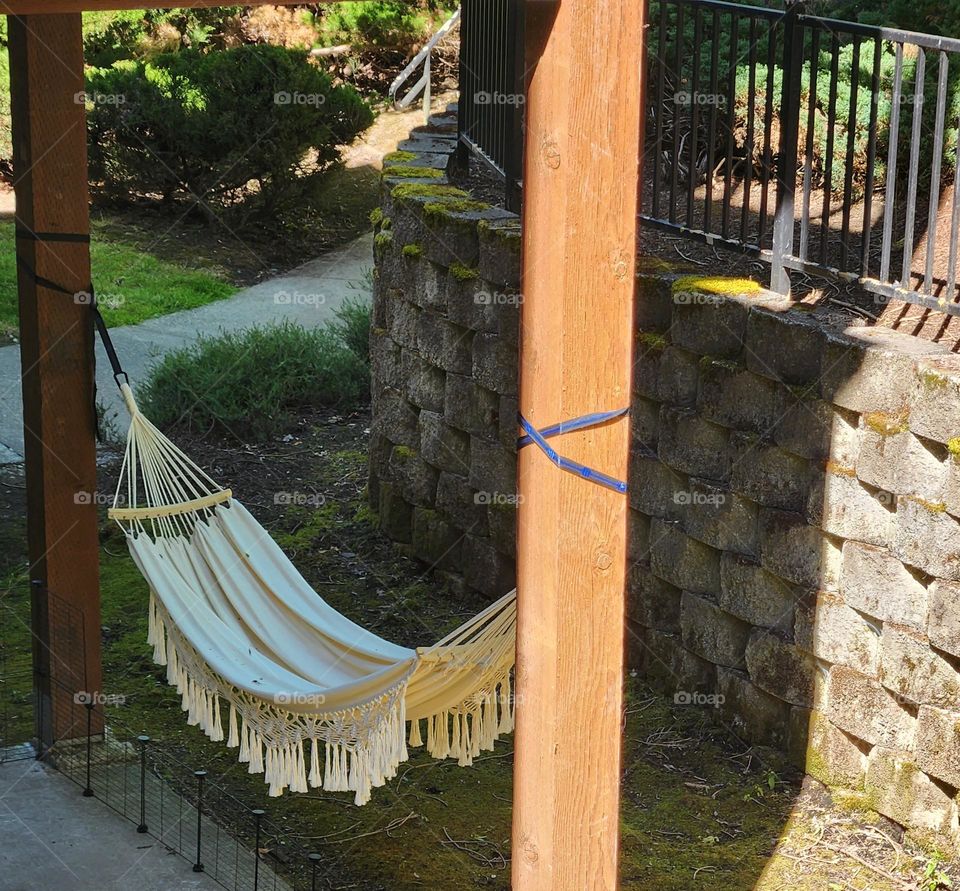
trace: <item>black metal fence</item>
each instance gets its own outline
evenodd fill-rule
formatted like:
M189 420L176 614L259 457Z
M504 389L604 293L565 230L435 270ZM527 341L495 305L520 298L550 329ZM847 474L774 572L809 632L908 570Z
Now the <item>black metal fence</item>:
M804 14L800 3L781 10L710 0L651 0L648 36L648 100L646 112L646 185L641 216L646 223L757 254L772 265L771 288L784 293L789 287L788 270L823 272L886 298L895 297L958 315L957 244L960 234L960 200L955 173L960 112L960 40L837 21Z
M462 0L461 19L459 138L463 147L505 179L505 206L519 211L522 174L524 89L523 72L523 0Z

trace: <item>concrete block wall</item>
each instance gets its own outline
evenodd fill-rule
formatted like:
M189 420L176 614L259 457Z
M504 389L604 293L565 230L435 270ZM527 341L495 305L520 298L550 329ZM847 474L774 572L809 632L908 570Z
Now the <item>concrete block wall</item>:
M630 486L631 627L634 665L682 702L714 705L721 720L752 742L786 749L807 772L830 786L859 790L868 805L910 829L958 845L958 792L960 788L960 562L960 355L884 328L838 328L771 295L717 296L664 277L641 279Z
M448 174L456 160L456 116L450 113L433 118L429 126L416 130L385 163L380 211L375 214L375 283L371 340L373 407L369 495L382 529L416 556L457 583L498 597L515 586L517 391L520 255L519 217L475 200L452 187Z
M827 785L855 790L876 810L943 845L960 843L960 357L938 346L875 327L833 328L816 315L766 294L714 296L668 276L641 276L632 418L628 627L632 665L684 705L705 705L746 740L787 750L799 766ZM371 346L373 373L370 497L383 531L429 565L461 584L497 597L514 585L520 234L518 218L450 190L448 171L455 160L455 118L438 116L386 160L381 213L377 215L375 302Z

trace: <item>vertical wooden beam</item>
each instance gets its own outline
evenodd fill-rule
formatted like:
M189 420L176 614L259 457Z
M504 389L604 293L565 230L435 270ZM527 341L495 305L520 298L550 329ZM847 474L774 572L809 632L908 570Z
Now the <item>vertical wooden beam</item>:
M520 410L536 428L592 412L626 407L630 400L642 98L641 79L643 4L634 0L566 0L527 3L527 57L531 72L527 93ZM519 605L513 855L513 887L519 891L579 891L617 887L627 505L625 496L560 470L538 449L529 446L519 454ZM629 426L623 419L602 428L561 437L550 443L566 456L625 481L628 456Z
M93 331L89 303L38 285L35 275L78 294L87 291L90 281L89 245L81 242L37 241L22 237L17 239L21 343L30 574L38 582L33 591L34 664L38 695L37 724L41 742L85 733L85 715L72 704L76 690L101 690L100 627L96 485ZM29 233L89 233L89 207L85 113L81 18L80 14L8 17L17 227Z

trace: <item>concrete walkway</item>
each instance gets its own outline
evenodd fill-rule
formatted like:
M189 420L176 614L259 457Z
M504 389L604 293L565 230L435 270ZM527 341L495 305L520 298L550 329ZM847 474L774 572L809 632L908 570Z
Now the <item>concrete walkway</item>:
M368 272L373 266L372 235L365 235L347 245L282 275L241 291L229 299L145 321L141 324L116 328L111 333L122 363L129 375L134 389L143 381L150 366L165 353L192 343L199 334L209 335L288 320L309 327L323 325L348 297L369 297ZM22 462L23 440L19 345L0 347L0 464ZM110 366L98 339L97 348L98 398L121 431L126 429L127 414L113 379Z
M167 891L171 889L216 889L222 887L204 873L193 873L190 864L150 836L136 833L136 827L96 798L82 798L79 787L55 770L29 759L0 765L0 859L0 891L34 891L38 889L58 889L62 891L84 891L98 889L135 889L139 891Z

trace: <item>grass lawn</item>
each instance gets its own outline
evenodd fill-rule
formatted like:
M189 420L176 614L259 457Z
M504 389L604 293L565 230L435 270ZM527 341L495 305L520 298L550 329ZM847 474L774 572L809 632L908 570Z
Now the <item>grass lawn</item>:
M228 297L237 291L232 284L203 270L189 268L157 257L128 245L98 238L95 226L91 248L94 284L105 320L111 326L131 324L179 310L192 308ZM18 323L17 273L14 244L14 222L3 220L0 224L0 335L16 334Z

